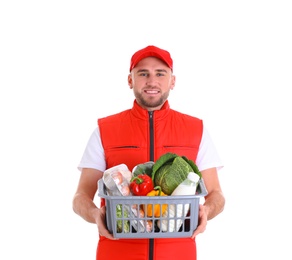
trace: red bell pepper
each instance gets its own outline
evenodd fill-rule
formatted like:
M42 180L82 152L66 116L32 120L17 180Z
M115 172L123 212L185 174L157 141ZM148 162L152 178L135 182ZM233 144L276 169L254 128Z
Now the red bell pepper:
M140 174L137 176L132 178L129 186L132 193L137 196L145 196L151 191L154 189L154 186L152 178L146 174Z

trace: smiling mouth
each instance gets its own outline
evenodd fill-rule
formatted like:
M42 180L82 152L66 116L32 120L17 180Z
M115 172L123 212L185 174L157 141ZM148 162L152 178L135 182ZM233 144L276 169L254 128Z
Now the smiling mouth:
M148 94L157 94L160 92L157 90L145 90L144 92Z

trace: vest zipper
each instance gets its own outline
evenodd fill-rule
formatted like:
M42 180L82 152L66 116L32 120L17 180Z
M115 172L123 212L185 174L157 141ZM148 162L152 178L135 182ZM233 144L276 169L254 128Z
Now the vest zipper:
M150 111L148 112L149 114L149 126L150 142L150 161L154 161L154 138L153 121L153 115L154 111Z
M150 155L150 161L154 161L154 137L153 120L153 115L154 111L149 111L149 126L150 144L150 151L149 149ZM152 238L150 238L149 241L149 260L153 260L154 243L154 239Z

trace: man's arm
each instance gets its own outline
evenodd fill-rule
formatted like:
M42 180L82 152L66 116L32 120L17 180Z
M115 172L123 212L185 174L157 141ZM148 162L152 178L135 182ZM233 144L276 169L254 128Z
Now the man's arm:
M102 208L98 208L95 204L93 200L98 188L97 184L98 180L102 178L103 172L93 169L86 168L82 170L82 171L77 189L73 199L73 208L74 212L80 216L89 223L93 223L97 225L98 231L100 236L104 236L110 239L115 239L111 233L107 230L106 223L106 210L104 206Z
M95 169L84 168L81 174L76 192L73 199L73 208L74 212L80 216L88 222L92 223L96 223L96 218L95 220L97 208L93 201L95 195L97 191L97 183L100 178L102 178L103 173Z
M217 168L213 168L202 171L201 173L208 193L205 197L204 207L207 215L207 219L209 220L213 218L222 212L224 208L225 202L225 198L222 191L217 172Z
M195 238L196 235L205 231L207 225L207 221L215 217L219 214L224 210L225 200L221 187L218 176L217 169L215 168L211 168L201 172L208 194L204 197L205 201L203 205L200 205L199 212L199 221L197 229L193 232L192 238Z

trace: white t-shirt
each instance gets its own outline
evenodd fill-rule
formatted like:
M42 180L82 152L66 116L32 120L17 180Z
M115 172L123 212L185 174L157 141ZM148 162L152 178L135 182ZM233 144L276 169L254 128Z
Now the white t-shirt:
M96 127L90 137L78 167L80 171L84 168L91 168L99 170L103 172L106 170L106 165L104 151L100 137L99 127ZM199 149L196 162L195 162L198 167L200 171L207 169L216 167L219 171L223 166L222 162L219 156L212 140L206 128L204 126L202 138Z

